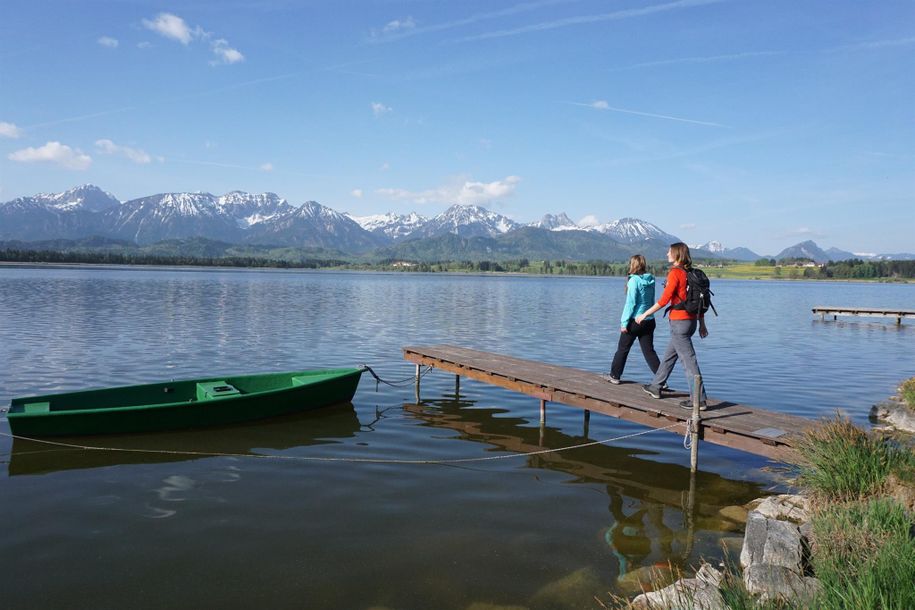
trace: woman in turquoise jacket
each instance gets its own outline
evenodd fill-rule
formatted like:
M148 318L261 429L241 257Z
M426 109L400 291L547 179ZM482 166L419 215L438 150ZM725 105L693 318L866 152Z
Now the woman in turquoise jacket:
M647 266L644 256L636 254L631 257L629 263L629 277L626 287L626 301L621 317L618 347L613 359L610 373L604 377L613 384L619 384L629 352L637 338L647 363L653 374L658 370L660 362L653 344L653 337L656 325L653 315L646 317L639 325L634 318L649 309L655 303L655 277L646 271Z

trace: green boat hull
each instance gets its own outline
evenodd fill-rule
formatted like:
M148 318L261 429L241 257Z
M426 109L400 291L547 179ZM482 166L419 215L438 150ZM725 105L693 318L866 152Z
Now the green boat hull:
M228 425L314 409L334 404L351 401L363 372L363 368L346 368L187 380L16 398L11 401L8 418L11 431L15 436L34 437L132 433Z

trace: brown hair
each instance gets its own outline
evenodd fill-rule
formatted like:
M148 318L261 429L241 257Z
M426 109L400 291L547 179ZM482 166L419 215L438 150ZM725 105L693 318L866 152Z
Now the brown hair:
M646 260L642 254L636 254L629 258L629 268L628 273L629 275L645 273L647 267Z
M688 245L682 242L678 242L670 245L670 249L674 257L674 262L677 263L686 269L690 269L692 266L692 261Z

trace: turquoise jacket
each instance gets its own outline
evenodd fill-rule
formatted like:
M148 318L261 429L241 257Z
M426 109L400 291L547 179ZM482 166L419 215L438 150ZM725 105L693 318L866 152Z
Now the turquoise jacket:
M649 273L639 275L630 275L627 283L626 302L622 313L620 326L625 329L628 325L629 321L649 309L655 303L655 279L653 275ZM653 314L646 319L654 319Z

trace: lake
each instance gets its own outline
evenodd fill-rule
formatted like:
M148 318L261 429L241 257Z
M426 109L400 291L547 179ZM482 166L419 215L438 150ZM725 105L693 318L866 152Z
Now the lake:
M365 374L351 405L223 429L80 439L86 445L175 451L149 454L78 450L0 438L0 588L3 608L316 608L464 609L506 604L530 608L593 608L610 593L630 593L639 567L670 563L683 567L722 557L721 543L733 545L742 528L718 516L720 508L785 489L784 470L758 457L702 443L694 512L685 511L690 459L679 436L662 430L602 445L532 456L521 453L631 435L643 427L594 414L585 439L581 410L550 404L546 428L540 430L538 400L464 379L456 397L454 375L435 370L424 377L419 405L412 385L386 387ZM446 343L604 372L615 348L625 279L239 270L0 267L0 406L14 396L178 378L368 364L385 380L408 380L415 368L401 359L401 346ZM915 324L864 318L821 321L809 311L815 305L910 307L915 300L915 284L726 281L712 279L719 316L709 319L710 337L695 342L710 396L807 417L829 416L839 410L866 426L869 407L893 394L898 383L915 374ZM649 371L636 346L623 378L647 382ZM402 464L396 460L483 458L511 454L509 458L449 465ZM392 463L317 462L309 458L388 458ZM660 320L655 340L660 351L667 342L667 324ZM685 387L685 376L678 365L670 384ZM230 455L187 456L181 450ZM287 459L254 459L252 453Z

